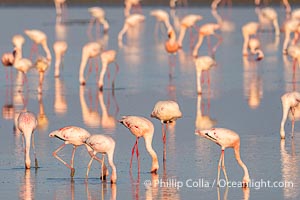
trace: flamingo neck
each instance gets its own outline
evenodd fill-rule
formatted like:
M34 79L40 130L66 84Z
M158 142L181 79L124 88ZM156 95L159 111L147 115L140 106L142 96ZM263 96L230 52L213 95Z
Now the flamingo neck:
M113 150L112 150L108 152L107 153L109 165L110 165L112 169L111 182L112 183L116 183L117 177L116 167L113 161L114 149L113 147Z
M248 169L246 165L245 165L241 159L240 154L240 146L239 144L235 146L234 149L235 157L238 163L242 168L244 171L244 176L243 181L249 182L250 180Z
M149 135L144 135L144 137L146 149L152 158L152 165L151 172L156 172L154 171L158 170L159 166L156 152L154 150L152 147L152 142L153 134L147 134Z
M25 164L25 168L28 169L30 168L31 162L30 157L30 153L31 137L32 133L30 132L24 132L23 135L24 133L25 145L25 158L24 156Z

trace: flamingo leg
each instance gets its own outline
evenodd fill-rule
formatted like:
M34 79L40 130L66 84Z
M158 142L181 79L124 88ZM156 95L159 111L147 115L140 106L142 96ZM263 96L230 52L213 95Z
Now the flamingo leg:
M86 182L88 178L88 176L92 162L95 156L95 154L93 154L93 157L92 155L91 159L88 164L86 175Z
M138 140L137 138L136 145L136 153L138 164L138 174L140 171L140 162L139 155L138 144Z
M218 40L217 44L212 48L212 53L214 56L217 49L222 42L222 37L220 35L216 34L213 35L218 39Z
M35 168L38 168L38 163L35 149L34 137L33 134L31 138L32 142L32 147L34 152L35 162Z
M137 145L137 142L138 138L136 138L136 141L132 149L132 153L130 163L130 171L132 168L132 161L134 153L134 151Z
M112 81L112 87L114 90L115 86L115 80L117 75L119 71L119 66L116 62L115 64L115 72L114 77Z
M222 153L221 153L218 165L218 171L217 180L217 184L218 188L220 185L219 180L220 182L220 171L222 159Z
M294 114L294 108L291 108L292 116L292 137L293 139L294 131L295 117Z
M228 182L228 177L226 171L224 160L225 160L224 155L224 150L222 150L222 168L226 181L227 184Z
M102 181L105 180L103 174L105 173L104 170L104 160L105 158L103 153L102 156L102 162L101 169L102 173L100 174L102 174L101 179Z
M106 166L104 162L103 165L103 171L102 169L103 173L102 176L103 176L103 180L106 180L106 176L108 175L108 171ZM94 155L92 151L90 151L88 152L91 157L94 157L95 161L96 159L102 166L102 159L100 159L95 155ZM100 178L102 179L102 177Z
M71 170L72 170L72 167L57 155L58 152L65 147L66 144L65 143L63 144L56 150L52 153L53 156L61 162L67 167Z
M71 172L70 176L73 177L75 173L74 164L74 159L75 153L77 146L75 146L73 145L72 155L71 160Z

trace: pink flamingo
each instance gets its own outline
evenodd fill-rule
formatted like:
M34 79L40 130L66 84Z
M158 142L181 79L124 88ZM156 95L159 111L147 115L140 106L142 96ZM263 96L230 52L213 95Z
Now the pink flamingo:
M211 69L212 67L216 65L216 62L209 56L201 56L197 58L196 58L194 62L195 62L196 67L197 85L197 90L198 94L202 94L201 79L202 71L207 71ZM210 80L208 76L208 84L210 84Z
M15 55L13 67L17 69L18 71L23 73L24 77L23 83L25 79L26 86L28 82L27 77L26 75L28 71L34 67L31 61L32 60L30 60L26 58L22 58L22 50L17 48L15 48L14 53Z
M25 30L24 32L34 43L31 50L37 52L38 48L38 47L36 46L40 44L44 50L46 54L47 59L50 60L51 60L52 57L51 56L50 50L49 50L47 42L47 35L43 32L39 30L33 29L31 30Z
M158 101L155 105L151 114L151 117L160 120L162 125L162 137L164 144L166 141L166 133L164 130L164 124L166 124L166 129L169 123L171 123L175 122L177 119L182 117L182 114L179 107L178 103L174 101L166 100L168 101Z
M121 120L119 122L129 129L132 134L136 137L136 141L135 144L132 149L132 153L130 163L130 169L132 169L132 161L135 148L136 150L136 155L139 162L138 140L141 137L143 137L145 141L145 145L148 152L152 158L152 164L151 173L156 173L159 168L159 166L156 152L154 150L152 147L152 142L154 131L154 127L151 121L143 117L135 116L123 116Z
M285 7L286 13L290 13L291 11L291 7L288 0L282 0L282 4L283 3ZM261 1L262 0L254 0L255 5L258 6L260 5Z
M39 80L38 93L40 94L42 93L42 89L43 85L45 72L47 71L51 63L44 57L38 57L37 61L35 62L35 66L37 70L39 73Z
M294 117L295 107L297 107L299 105L300 99L300 93L298 92L288 92L281 96L281 100L282 104L283 112L281 123L280 132L281 139L285 139L285 132L284 128L285 124L289 111L291 111L292 117L292 136L293 138L294 131L295 115Z
M292 43L294 46L299 37L300 31L300 21L296 19L289 19L284 25L285 38L283 44L283 51L282 49L283 54L287 54L287 49L290 42L290 37L291 33L294 33L294 38L292 42Z
M56 10L56 15L60 15L58 16L62 15L63 11L65 10L66 4L66 0L54 0L54 2Z
M243 187L247 187L250 181L250 179L247 167L243 162L241 159L240 154L240 139L239 135L235 132L231 130L223 128L211 128L213 129L205 130L197 130L196 129L195 134L210 140L221 146L221 153L218 166L218 173L217 182L219 187L220 173L220 168L222 167L223 172L227 183L228 183L228 179L225 167L224 160L225 160L224 155L225 148L233 148L235 156L236 159L238 163L242 168L244 172L244 176L242 181L243 185Z
M278 18L276 10L270 7L266 7L261 9L260 8L256 8L256 10L255 10L258 16L259 20L261 23L262 26L264 24L262 23L266 21L268 22L272 22L275 30L275 35L278 36L280 35L280 30L278 22Z
M198 40L193 50L193 56L196 57L197 57L198 53L198 49L201 47L204 37L209 37L211 35L215 36L218 40L217 44L212 48L212 52L214 55L217 48L221 43L222 41L222 37L214 32L219 29L220 29L220 25L215 23L208 23L203 25L199 28L199 35Z
M73 126L67 126L60 129L54 131L49 134L49 137L55 137L60 139L65 142L55 150L52 154L53 156L61 162L67 167L71 170L71 172L70 176L73 177L75 173L74 164L74 158L76 149L78 146L85 145L90 155L91 156L101 163L103 162L92 154L93 151L90 146L89 146L85 143L88 138L89 136L90 138L90 133L88 132L84 129L79 127ZM66 144L71 144L73 145L73 149L72 153L71 162L70 164L67 163L57 155L58 152L64 148ZM105 164L103 164L104 166L102 173L102 177L105 179L107 172Z
M101 54L100 53L102 49L101 45L99 43L95 42L90 42L83 46L82 51L82 55L80 67L79 76L79 81L81 85L85 85L84 71L87 63L89 59L90 58L94 58ZM96 67L96 70L98 74L98 67Z
M16 34L18 35L14 35L12 38L12 42L15 48L17 48L22 49L24 42L25 44L25 39L22 35ZM21 56L22 58L22 55Z
M250 38L248 44L248 46L250 50L251 54L256 55L257 55L257 56L256 60L260 60L264 58L264 54L262 50L261 51L260 42L257 38Z
M242 32L244 40L243 47L243 56L247 56L248 54L248 49L249 41L251 36L255 36L257 33L259 28L259 24L256 22L249 22L245 24L242 28Z
M24 150L25 154L24 156L25 166L26 169L30 169L31 164L30 155L30 149L31 139L32 141L32 146L34 151L35 161L35 168L38 168L38 163L36 155L34 141L34 137L32 137L33 133L37 126L37 120L35 114L33 114L33 113L28 111L26 112L21 112L18 117L17 122L17 126L20 131L21 131L23 140L23 145L25 140L25 146Z
M182 42L184 38L185 35L186 29L193 27L195 27L195 25L198 21L203 19L204 18L200 15L193 14L189 14L182 18L180 28L180 32L178 40L178 44L181 48L182 46ZM192 33L192 30L190 30L190 37Z
M94 151L92 151L91 156L92 157L88 165L86 175L86 179L88 179L88 176L89 172L92 162L96 157L97 152L102 154L102 169L103 171L104 159L104 154L107 154L108 158L108 161L112 169L111 181L112 185L114 183L116 183L117 177L116 168L114 163L113 160L115 146L115 142L111 137L103 135L97 134L99 135L93 135L87 138L88 139L84 142Z
M174 27L170 27L168 31L168 38L169 38L165 43L165 49L169 55L170 56L171 56L177 53L180 47L176 39L176 34L173 28ZM172 78L173 74L173 69L175 66L175 60L172 60L176 58L174 57L170 58L169 56L169 78Z
M118 37L118 41L121 47L122 46L123 35L127 32L130 27L133 27L145 20L145 16L140 14L132 14L128 16L125 20L122 30L119 32Z
M88 9L88 10L92 17L89 24L88 29L88 33L90 33L93 25L96 20L97 25L102 24L103 26L103 30L105 35L108 32L109 28L110 27L108 22L105 17L105 10L100 7L92 7ZM98 28L97 31L99 34L99 30ZM99 26L97 27L99 28Z
M157 30L154 32L158 32L157 31L158 26L157 28L158 23L163 22L166 28L169 29L169 27L171 27L170 21L169 18L169 14L165 11L161 9L150 10L150 15L155 17L156 19L156 26L155 30Z
M114 90L116 74L118 73L119 69L119 67L117 63L116 62L116 56L117 52L114 50L108 50L103 52L102 52L100 56L101 57L102 65L102 66L99 78L98 85L100 91L103 91L104 76L108 67L109 64L114 62L116 66L116 68L114 76L112 83L112 87Z
M60 75L60 66L62 59L64 55L67 50L68 46L66 42L64 41L56 41L53 45L53 47L55 55L55 70L54 75L55 77L59 77Z
M131 14L130 13L132 7L137 7L141 8L140 1L142 0L124 0L125 7L124 9L124 13L125 17L127 17Z

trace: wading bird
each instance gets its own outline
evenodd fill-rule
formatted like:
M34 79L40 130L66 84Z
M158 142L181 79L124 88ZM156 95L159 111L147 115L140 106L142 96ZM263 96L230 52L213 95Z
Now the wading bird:
M201 56L197 58L196 58L194 62L195 62L196 69L197 87L197 92L198 94L202 94L201 79L202 71L207 71L211 69L212 67L216 65L216 62L209 56ZM208 84L210 84L210 80L209 75L208 73Z
M20 131L21 131L23 139L23 145L25 141L25 146L24 150L25 154L24 156L25 166L26 169L30 169L31 164L30 155L31 139L32 141L32 146L34 151L35 161L35 168L38 168L38 163L36 155L35 147L34 142L34 138L33 133L37 126L37 119L35 115L31 112L27 111L28 112L21 112L18 117L17 122L17 126Z
M193 50L193 55L195 58L198 54L198 49L201 47L204 37L208 37L212 35L216 37L218 40L218 41L214 47L212 49L212 54L214 55L216 51L218 46L220 45L222 41L222 37L214 32L219 29L220 29L220 25L215 23L209 23L202 25L199 29L198 36L198 40ZM209 49L211 48L209 43Z
M60 68L61 62L65 53L67 50L68 46L66 42L64 41L57 41L53 44L53 48L55 55L55 70L54 75L55 77L59 77L60 75Z
M116 74L118 73L119 69L119 67L117 63L116 62L116 56L117 52L114 50L108 50L103 52L102 52L100 56L102 62L102 66L99 78L98 85L100 91L103 91L104 80L104 76L107 70L109 64L114 62L116 67L115 74L114 72L114 77L112 81L112 87L114 90Z
M243 187L247 187L250 181L250 179L247 167L243 162L241 159L240 154L240 139L239 135L235 132L231 130L223 128L211 128L213 129L205 130L197 130L196 129L195 134L210 140L214 142L220 146L221 148L221 153L218 166L218 173L217 182L219 187L220 173L220 168L222 168L226 181L228 184L228 179L226 171L224 162L225 158L224 155L225 148L233 148L235 156L236 159L238 163L242 168L244 172L244 176L242 181L243 185Z
M100 55L102 48L100 44L96 42L90 42L83 46L82 51L82 55L80 67L79 76L79 81L81 85L85 85L86 82L84 76L84 71L87 63L90 58L94 58ZM96 67L96 71L98 74L98 67ZM97 64L98 66L98 63Z
M91 136L89 132L82 128L74 126L67 126L60 129L54 131L49 134L49 137L55 137L65 142L55 150L52 154L53 156L61 162L67 167L71 170L71 172L70 176L73 177L75 173L74 164L74 158L76 149L78 146L85 145L90 155L91 156L101 163L102 163L102 161L94 155L92 155L92 149L85 143L87 139L87 138ZM73 145L72 155L70 164L67 163L57 155L58 152L64 148L66 144L70 144ZM107 170L105 164L103 164L104 167L102 173L104 180L107 174Z
M289 111L291 112L292 116L292 136L293 138L294 131L295 115L294 117L295 108L299 105L300 99L300 93L298 92L288 92L281 96L282 108L283 111L281 123L280 132L281 139L285 139L285 132L284 128L285 124Z
M118 40L119 46L122 46L123 35L127 32L130 27L133 27L137 25L143 21L145 20L145 16L140 14L132 14L130 15L125 19L123 27L121 31L119 32L118 36Z
M184 38L186 30L189 28L197 26L195 24L200 20L204 19L203 18L201 15L191 14L189 14L182 18L181 22L180 23L180 31L178 40L178 44L181 48L182 46L182 42ZM190 38L192 35L192 31L190 28Z
M103 31L105 35L108 32L109 28L110 27L108 22L105 17L105 12L103 8L99 7L92 7L88 9L88 10L92 17L90 20L90 22L88 28L88 33L89 35L93 27L93 25L96 21L96 26L97 34L101 33L100 32L100 24L104 25L103 26Z
M162 135L163 143L167 142L166 141L166 130L165 131L164 128L164 124L166 124L166 129L167 129L168 124L176 121L177 119L182 117L182 114L179 107L178 103L174 101L170 101L166 100L168 101L158 101L155 105L151 114L151 117L160 120L162 125Z
M115 146L115 142L111 137L103 135L97 134L99 135L93 135L88 138L87 139L85 142L91 149L92 147L91 157L92 157L88 165L86 175L86 179L88 179L88 176L89 172L92 162L95 158L97 153L101 153L102 155L102 169L103 171L104 159L104 155L107 154L109 165L110 165L112 169L111 180L111 184L116 183L117 178L117 174L115 165L113 161L114 152Z
M132 149L132 153L130 163L130 169L132 169L132 161L135 148L136 150L136 155L139 163L139 160L138 141L140 137L143 137L145 141L145 145L148 152L152 158L152 164L151 173L156 173L159 167L157 155L153 148L152 147L152 142L154 131L154 127L151 121L143 117L135 116L123 116L121 120L119 120L119 122L129 129L132 134L136 137L136 141Z
M248 56L248 49L249 41L251 36L256 36L257 33L259 28L259 24L256 22L249 22L245 24L242 28L242 32L244 40L243 47L243 56Z
M38 45L40 44L44 50L46 54L47 59L50 60L51 60L52 57L51 56L50 50L49 50L47 42L47 35L43 32L39 30L33 29L31 30L25 30L24 32L34 43L31 49L32 53L38 51Z

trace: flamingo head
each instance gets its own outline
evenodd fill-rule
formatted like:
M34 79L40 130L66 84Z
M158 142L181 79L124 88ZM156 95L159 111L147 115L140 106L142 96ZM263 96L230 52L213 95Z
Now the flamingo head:
M244 176L242 182L242 186L246 188L247 187L249 186L250 181L250 177L248 176Z

